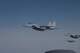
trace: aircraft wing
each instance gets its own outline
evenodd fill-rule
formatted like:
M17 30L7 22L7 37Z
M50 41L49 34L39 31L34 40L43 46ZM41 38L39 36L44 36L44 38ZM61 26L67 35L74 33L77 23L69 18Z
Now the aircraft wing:
M39 26L42 27L55 27L53 26Z

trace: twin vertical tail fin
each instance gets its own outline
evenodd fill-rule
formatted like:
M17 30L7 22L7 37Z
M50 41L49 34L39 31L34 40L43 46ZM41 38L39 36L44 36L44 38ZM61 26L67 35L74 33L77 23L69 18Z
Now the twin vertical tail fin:
M52 26L52 24L53 23L49 22L48 26Z
M55 29L56 26L56 22L53 22L52 25Z
M55 29L56 24L55 20L54 22L49 22L48 26L54 27Z

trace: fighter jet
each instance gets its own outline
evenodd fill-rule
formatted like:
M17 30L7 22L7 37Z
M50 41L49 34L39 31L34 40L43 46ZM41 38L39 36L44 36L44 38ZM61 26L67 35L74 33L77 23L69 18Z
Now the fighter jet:
M66 40L71 43L76 42L75 40Z
M35 30L40 31L50 30L59 29L57 28L56 27L56 22L48 22L50 23L46 26L42 25L34 24L30 22L26 25L23 25L23 27L29 27Z
M68 36L72 38L76 39L80 38L80 35L74 35L70 33L69 33L65 36Z

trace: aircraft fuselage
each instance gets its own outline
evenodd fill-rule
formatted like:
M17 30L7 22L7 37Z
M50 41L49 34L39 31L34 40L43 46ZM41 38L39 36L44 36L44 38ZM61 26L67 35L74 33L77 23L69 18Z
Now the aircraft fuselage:
M38 28L36 26L32 26L32 28L38 31L44 31L44 29Z

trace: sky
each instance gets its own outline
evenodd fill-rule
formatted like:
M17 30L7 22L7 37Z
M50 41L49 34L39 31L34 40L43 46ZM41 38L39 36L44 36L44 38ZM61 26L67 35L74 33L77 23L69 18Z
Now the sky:
M77 42L71 43L66 42L67 39L71 39L69 37L65 37L66 34L69 33L76 34L80 34L80 1L78 0L0 0L0 53L33 53L31 52L36 53L44 53L45 51L59 49L64 49L73 50L77 52L78 53L80 52L79 50L80 48L79 42L80 44L80 39L77 40ZM42 32L33 30L34 29L26 28L22 27L23 24L27 24L27 22L31 22L42 25L48 25L49 20L50 21L56 21L57 28L58 27L61 29L58 29L50 31L46 31Z

